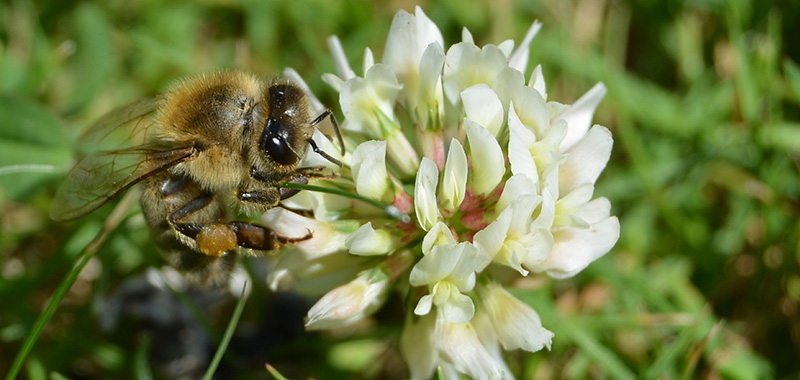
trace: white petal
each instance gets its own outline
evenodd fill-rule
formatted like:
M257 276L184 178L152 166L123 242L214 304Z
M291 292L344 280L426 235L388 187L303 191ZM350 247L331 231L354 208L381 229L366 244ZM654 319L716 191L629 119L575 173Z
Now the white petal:
M504 243L511 223L512 211L511 209L506 209L491 223L486 227L475 234L473 238L473 243L485 252L489 257L494 258L496 254L500 251Z
M294 243L293 246L297 248L303 253L306 258L311 259L318 258L344 249L344 243L349 233L338 230L330 222L323 222L313 219L305 217L280 207L276 207L269 210L262 215L261 220L264 225L279 234L292 238L300 238L312 233L312 238Z
M416 380L427 380L432 376L436 365L439 360L438 355L434 349L434 330L436 321L436 317L433 313L422 317L416 317L412 315L407 315L402 333L400 339L400 350L409 368L411 379Z
M388 275L381 273L374 274L369 271L364 271L354 280L346 284L333 289L324 296L309 310L305 329L312 330L318 330L347 325L362 319L376 310L383 302L387 293L389 281Z
M502 70L507 67L507 58L497 46L487 44L482 50L470 43L462 42L452 46L447 52L443 72L443 83L445 94L450 102L457 105L460 103L460 92L467 88L478 83L491 84Z
M496 93L486 84L477 84L466 89L461 93L461 97L466 117L476 122L490 131L494 136L498 136L504 120L504 112L502 104Z
M559 171L559 186L561 191L565 192L569 192L577 186L587 183L594 184L602 171L605 167L609 159L613 143L610 131L606 128L599 125L594 125L582 139L569 150L569 154L564 162L560 166Z
M472 290L475 285L476 278L475 273L483 270L491 261L490 257L483 251L474 245L468 242L461 242L455 246L454 252L449 253L457 257L457 262L446 279L453 284L462 292L468 292Z
M514 48L514 41L511 39L507 39L499 44L498 47L503 53L506 57L510 56Z
M383 229L376 231L372 226L371 221L363 225L346 238L345 246L351 254L362 256L380 255L388 253L393 248L394 242L389 232Z
M333 74L329 73L323 73L322 76L322 80L326 83L337 92L341 92L343 86L345 82L339 77Z
M578 100L566 111L553 121L562 119L567 121L568 129L567 135L562 142L560 146L560 151L563 152L567 150L580 140L585 135L589 128L594 111L606 93L606 88L602 83L598 83Z
M338 76L345 81L356 76L350 67L340 41L337 36L334 35L327 38L328 47L332 55Z
M357 192L362 195L372 199L385 201L390 200L392 196L389 191L390 180L388 174L385 161L387 144L386 141L368 141L361 144L353 151L350 164Z
M528 59L529 57L530 45L533 39L538 33L542 26L542 23L536 20L529 29L524 38L520 44L518 49L513 53L509 59L509 66L516 69L521 72L524 73L527 66Z
M420 57L430 44L437 43L441 46L444 46L444 40L440 31L434 22L425 14L420 6L416 6L415 9L417 41L417 56Z
M453 323L446 320L440 312L437 317L434 343L442 358L450 362L457 371L465 374L475 379L498 380L504 376L504 370L502 365L498 363L482 345L473 327L468 323Z
M524 175L533 180L539 178L538 168L530 150L536 142L536 138L535 134L524 126L517 116L513 103L509 108L508 124L510 133L509 145L508 149L509 161L513 175Z
M368 46L365 50L363 61L363 72L365 73L375 64L374 57L373 53L369 47Z
M555 241L553 249L550 255L539 267L536 271L544 271L553 278L567 278L575 275L595 260L607 253L616 243L619 237L619 220L615 217L610 217L602 221L595 223L588 229L568 228L554 232Z
M421 297L416 306L414 310L414 314L419 315L427 315L432 308L434 294L428 294L422 297Z
M533 88L537 90L545 101L547 100L546 83L543 74L541 65L537 65L532 72L530 80L528 86Z
M515 111L521 122L528 128L534 131L537 137L541 140L546 135L551 124L550 119L550 115L545 100L538 91L533 88L525 86L521 89L514 101Z
M463 294L459 293L457 289L453 288L452 287L450 297L446 303L441 306L444 317L449 321L455 323L465 323L472 319L475 312L475 306L471 298Z
M417 174L415 184L415 194L414 205L418 223L426 231L430 230L433 226L441 217L436 198L436 191L438 183L438 170L435 163L425 156L421 162Z
M486 286L478 288L484 308L489 314L503 348L507 350L511 350L520 348L530 352L535 352L545 347L550 348L554 334L543 327L539 316L532 308L504 290L499 284L491 283Z
M524 76L518 70L508 67L506 67L499 71L494 79L490 84L492 89L497 95L503 106L503 110L508 110L511 102L518 103L524 86Z
M430 118L435 118L440 119L444 111L443 96L443 91L441 81L442 68L444 63L445 55L442 47L437 41L429 45L423 53L420 64L419 73L419 87L417 96L419 103L416 110L410 110L415 112L421 128L426 129Z
M470 184L470 189L477 195L484 195L493 191L501 181L505 173L505 158L499 144L495 138L490 132L473 121L468 119L464 119L464 124L470 146L470 150L469 161L471 165L472 173Z
M474 40L472 35L466 27L462 28L462 42L468 43L474 45Z
M323 167L327 167L335 170L339 169L338 165L331 162L316 152L309 146L305 155L298 164L297 168ZM320 150L326 152L334 158L340 160L342 159L340 147L333 144L319 129L315 129L313 133L312 138Z
M608 199L603 197L599 197L585 204L576 212L576 216L584 220L588 223L593 224L598 222L610 216L611 205Z
M433 248L430 253L422 257L413 267L409 277L409 283L414 286L432 285L444 279L451 274L457 264L460 257L454 254L455 246L444 246L438 245Z
M444 222L437 222L427 233L424 238L421 247L423 254L427 254L431 252L436 245L456 245L457 242L450 229Z
M465 196L468 173L468 166L466 154L460 142L456 139L452 139L449 147L441 185L439 191L442 207L446 210L452 212L456 211L463 201Z
M510 203L515 201L524 195L538 195L538 186L537 182L533 180L525 174L515 174L506 181L503 191L495 206L495 210L498 212L502 212ZM536 204L542 201L539 199Z

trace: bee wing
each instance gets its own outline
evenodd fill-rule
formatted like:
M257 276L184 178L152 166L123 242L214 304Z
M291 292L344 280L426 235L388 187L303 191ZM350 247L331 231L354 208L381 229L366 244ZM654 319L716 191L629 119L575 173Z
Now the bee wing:
M84 158L68 173L66 181L57 191L50 210L50 215L54 220L63 221L74 219L93 211L121 193L144 179L168 169L182 162L192 159L195 150L192 146L167 149L142 145L135 147L114 151L101 151Z
M80 146L94 151L119 149L144 143L154 124L153 116L158 108L163 104L163 96L146 98L111 111L100 118L81 135L79 139Z

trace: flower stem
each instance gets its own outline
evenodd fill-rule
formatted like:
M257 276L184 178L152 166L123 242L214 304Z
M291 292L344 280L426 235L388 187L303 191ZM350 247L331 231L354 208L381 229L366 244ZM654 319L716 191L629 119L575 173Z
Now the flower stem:
M287 182L276 185L281 188L288 188L313 191L338 195L357 200L367 203L383 210L389 216L402 222L409 222L411 219L409 215L401 212L398 208L393 205L365 197L352 192L336 188L305 184Z

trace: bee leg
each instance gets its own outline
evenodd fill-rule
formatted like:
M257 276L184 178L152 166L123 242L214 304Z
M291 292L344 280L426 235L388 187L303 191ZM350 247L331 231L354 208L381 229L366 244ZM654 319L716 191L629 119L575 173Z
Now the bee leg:
M180 223L175 226L179 232L196 241L200 251L210 256L219 256L239 246L245 248L264 251L271 251L279 248L280 244L293 243L310 239L314 235L309 231L305 236L293 238L283 236L265 227L249 222L234 221L229 223Z
M275 206L282 199L280 191L276 188L271 188L265 191L256 191L240 190L237 195L238 199L244 202L248 202L260 204L270 206Z

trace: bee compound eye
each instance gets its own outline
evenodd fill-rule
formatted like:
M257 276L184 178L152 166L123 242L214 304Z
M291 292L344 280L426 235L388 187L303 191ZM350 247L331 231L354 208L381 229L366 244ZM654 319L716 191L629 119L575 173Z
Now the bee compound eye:
M270 136L266 142L266 150L268 155L276 162L283 165L289 165L293 164L297 161L297 157L288 144L283 138L276 136Z

